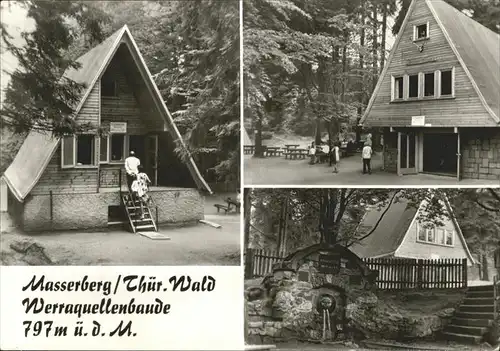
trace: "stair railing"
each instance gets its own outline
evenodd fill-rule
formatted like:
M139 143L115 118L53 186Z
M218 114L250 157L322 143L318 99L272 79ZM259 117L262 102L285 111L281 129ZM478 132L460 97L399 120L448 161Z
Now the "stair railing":
M119 190L120 202L124 207L128 207L127 203L123 200L122 181L122 169L119 169ZM131 201L134 208L134 211L137 212L137 208L135 204L135 200L128 186L128 182L127 185L127 191L129 196L129 200ZM129 212L127 208L125 208L125 210L127 213Z
M494 305L493 303L494 309L494 318L495 322L498 319L500 295L500 277L496 274L493 279L493 285L494 301Z
M147 193L149 197L150 202L152 206L149 206L149 204L145 204L151 208L152 207L156 208L155 209L155 221L154 223L156 227L158 224L158 206L151 195L151 192L149 191L149 187L148 185L148 189ZM150 215L152 216L151 212L150 210Z

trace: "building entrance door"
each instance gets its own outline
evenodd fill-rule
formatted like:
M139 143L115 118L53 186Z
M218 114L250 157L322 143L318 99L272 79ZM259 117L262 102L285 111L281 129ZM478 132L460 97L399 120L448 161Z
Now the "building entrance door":
M424 133L423 138L423 171L425 172L443 175L456 176L458 167L457 156L460 150L457 150L458 140L458 135L453 133Z
M416 161L416 155L417 157L416 146L417 140L415 132L398 132L398 175L413 174L417 174Z
M146 171L153 185L157 186L158 172L158 135L147 135L146 138L146 164L145 162Z

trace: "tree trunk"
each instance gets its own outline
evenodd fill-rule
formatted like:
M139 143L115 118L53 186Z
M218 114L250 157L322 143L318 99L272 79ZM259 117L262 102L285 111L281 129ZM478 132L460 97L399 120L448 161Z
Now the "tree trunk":
M359 66L361 78L360 80L361 82L360 87L359 102L361 106L364 102L365 77L364 72L364 55L362 51L360 51L359 58ZM361 15L361 24L360 43L360 47L364 49L365 41L365 11L364 2L363 5ZM359 123L363 113L363 109L360 105L357 110L357 114L358 114L355 128L356 134L356 142L359 143L361 136L361 128L359 127Z
M322 142L321 133L321 117L317 116L316 116L315 121L315 144L318 145Z
M250 196L251 189L247 188L244 188L244 199L243 203L244 209L244 249L247 249L249 246L250 240L250 236L251 204L251 194Z
M262 117L263 119L262 113L256 111L257 115L256 123L255 136L255 142L254 157L264 157L264 152L262 142Z
M487 259L487 254L486 256L483 252L481 255L481 262L482 276L482 280L487 281L489 281L488 262Z
M372 71L373 78L372 85L372 93L377 83L378 74L378 24L377 15L378 17L377 8L377 3L373 4L373 17L372 30L373 28L372 35L372 56L373 54Z
M285 210L285 201L283 201L281 202L280 211L280 215L278 229L277 251L278 253L281 252L282 248L283 233Z
M380 52L380 69L381 71L384 67L385 63L386 47L386 40L387 22L388 8L388 4L384 2L383 6L383 10L382 29L382 38Z

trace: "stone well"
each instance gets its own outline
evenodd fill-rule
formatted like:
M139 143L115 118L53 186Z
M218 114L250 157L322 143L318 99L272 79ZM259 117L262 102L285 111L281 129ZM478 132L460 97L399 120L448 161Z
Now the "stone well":
M253 344L270 343L293 339L323 341L347 338L349 333L348 321L346 317L346 307L361 296L374 297L375 281L378 272L368 269L362 260L349 250L341 246L314 245L293 254L274 267L272 274L265 277L259 287L252 287L247 290L247 342Z

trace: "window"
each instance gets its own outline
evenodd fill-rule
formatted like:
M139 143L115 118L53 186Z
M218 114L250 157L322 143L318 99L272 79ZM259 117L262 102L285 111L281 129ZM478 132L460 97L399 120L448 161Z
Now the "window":
M116 81L110 77L105 75L104 75L101 80L101 96L110 97L116 97L117 95L117 90Z
M437 70L435 72L423 73L413 73L410 75L405 75L402 77L392 77L391 86L391 101L397 102L404 101L433 97L437 99L442 98L453 98L455 93L454 85L455 75L453 66L451 69Z
M426 241L427 237L426 229L424 227L420 226L418 234L418 240L421 241Z
M445 231L442 229L438 229L436 230L437 234L437 243L444 245L445 243Z
M447 246L453 246L454 231L441 228L427 228L420 224L418 224L417 241L420 242L442 245Z
M420 25L414 26L414 35L413 40L418 40L425 39L429 38L429 23L425 23Z
M426 241L430 243L435 243L436 241L435 233L433 229L427 229L426 231L427 235L427 239Z
M110 136L111 156L111 161L123 161L125 157L125 135L123 134L113 134Z
M61 147L61 152L62 168L74 167L75 163L75 140L73 136L66 136L62 138Z
M102 136L100 139L100 160L99 158L100 163L108 163L109 161L109 140L108 136Z
M76 138L76 166L87 165L93 165L95 164L94 160L94 156L95 136L93 135L78 135Z
M453 244L454 231L448 230L446 232L446 238L445 245L447 245L452 246Z
M86 134L75 136L66 136L62 138L61 145L61 168L71 168L81 166L93 166L96 164L95 159L95 146L96 139L94 135Z
M440 94L445 96L448 95L452 95L453 92L452 85L453 84L452 79L453 75L452 74L452 70L447 70L449 71L441 71L441 90Z
M424 75L424 96L428 97L429 96L434 96L434 91L435 91L434 87L435 81L434 77L434 73L428 73Z
M417 98L418 96L419 86L418 82L419 83L418 75L412 75L410 76L409 77L409 98Z
M396 79L395 77L394 92L394 98L397 99L403 99L403 91L404 81L403 77L397 77Z

